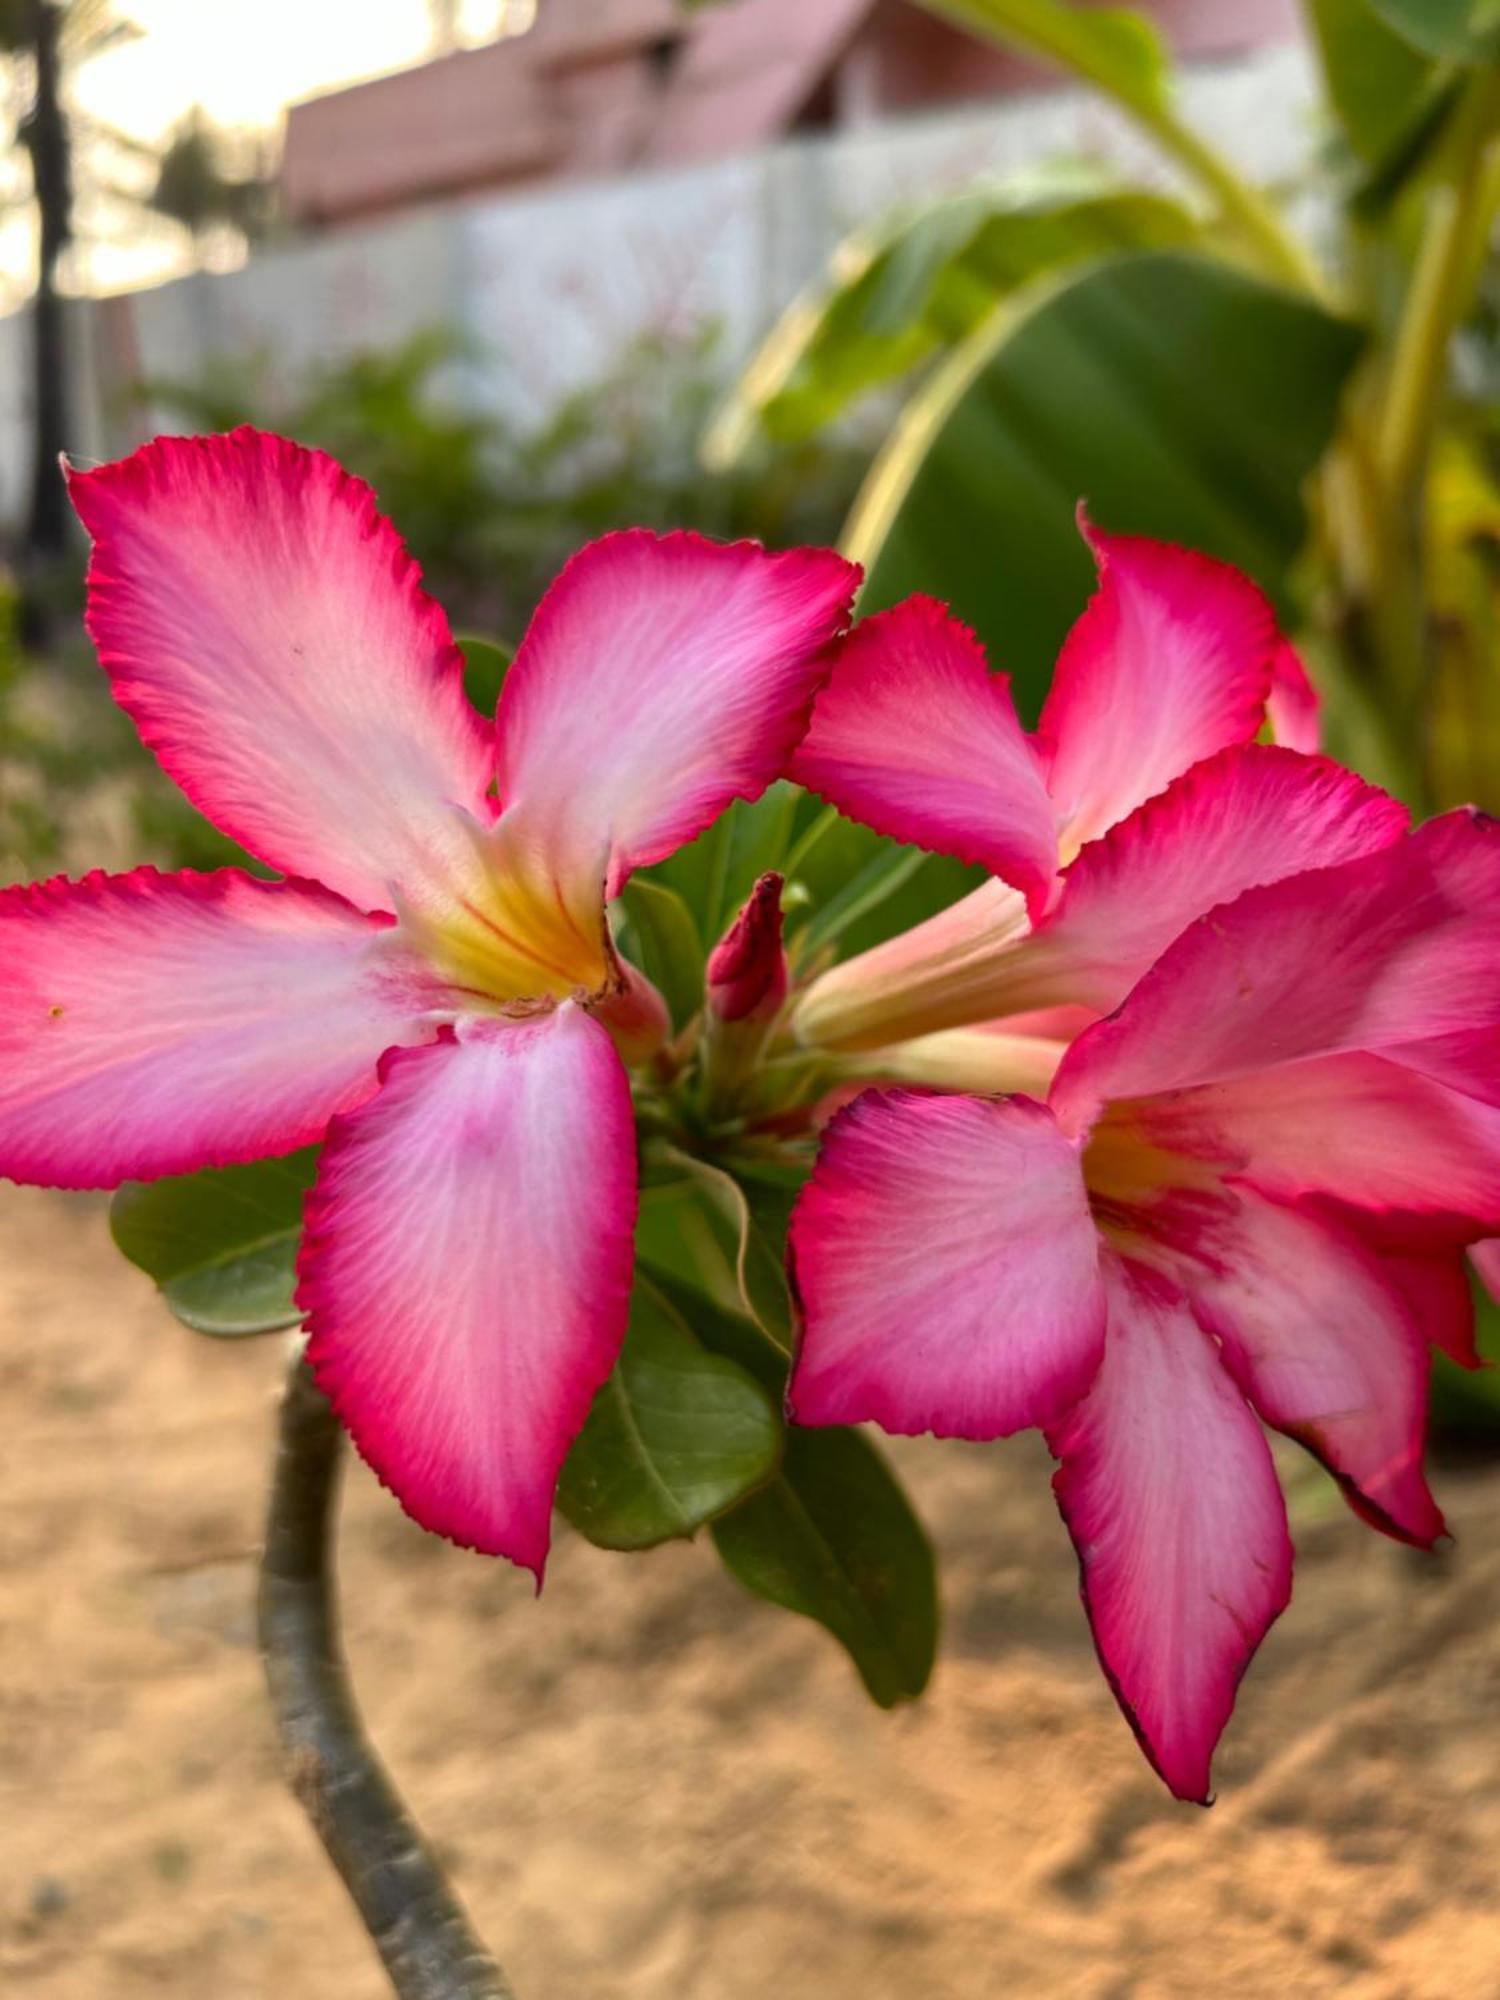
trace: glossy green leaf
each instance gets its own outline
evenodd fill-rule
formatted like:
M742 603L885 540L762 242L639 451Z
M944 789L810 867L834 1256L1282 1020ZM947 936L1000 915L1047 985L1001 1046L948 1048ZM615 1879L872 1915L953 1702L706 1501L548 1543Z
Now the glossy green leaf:
M822 807L787 857L787 935L802 970L818 954L838 943L845 956L906 928L948 906L984 878L983 872L891 841L839 815L832 807Z
M733 1362L751 1375L780 1408L784 1397L789 1361L788 1353L767 1339L762 1329L740 1308L706 1292L697 1280L651 1265L650 1282L659 1294L668 1301L704 1348Z
M1415 48L1431 56L1469 63L1488 63L1500 59L1500 0L1372 0L1375 10L1394 31Z
M706 950L716 944L744 903L761 873L783 867L802 795L797 788L781 780L754 801L736 800L702 835L652 870L652 878L673 889L691 912Z
M648 1149L642 1199L643 1221L638 1230L638 1253L648 1264L660 1260L669 1271L685 1276L751 1318L781 1351L790 1352L792 1318L784 1271L785 1209L775 1209L767 1199L758 1214L745 1185L724 1167L666 1146ZM656 1173L668 1174L668 1200L652 1184ZM695 1246L693 1256L685 1259L679 1247L690 1239ZM774 1216L768 1235L766 1215Z
M707 1296L724 1309L744 1312L736 1265L737 1243L718 1212L705 1202L696 1183L664 1150L651 1146L643 1149L639 1212L636 1231L637 1262L657 1284L680 1285ZM757 1338L766 1338L757 1327Z
M1328 95L1352 150L1370 167L1379 167L1400 147L1421 119L1435 85L1434 65L1381 19L1372 0L1309 0L1309 11L1320 54Z
M1166 48L1154 25L1139 13L1118 7L1080 7L1075 0L924 0L930 11L985 38L999 41L1089 80L1148 118L1165 108L1169 98L1171 74Z
M704 1350L681 1311L644 1276L637 1278L627 1336L618 1363L598 1395L565 1464L556 1496L559 1508L576 1529L601 1548L638 1549L687 1536L773 1477L781 1454L783 1430L777 1407L764 1387L732 1359Z
M665 998L674 1026L680 1029L703 1005L705 953L695 920L681 896L663 883L641 874L628 882L619 901L626 921L618 936L624 954L650 978Z
M1289 613L1285 579L1307 527L1301 488L1334 433L1341 391L1362 342L1359 331L1303 300L1220 264L1174 252L1111 260L1038 295L1025 310L981 335L915 399L871 475L845 537L850 553L867 564L866 612L920 590L941 597L982 634L995 664L1010 671L1022 715L1035 719L1063 637L1091 594L1094 568L1073 521L1081 496L1102 525L1192 545L1237 563L1267 587Z
M173 1314L196 1331L227 1338L266 1333L296 1325L300 1317L293 1301L296 1253L301 1236L303 1199L316 1174L317 1149L307 1149L293 1155L142 1184L127 1183L113 1196L110 1227L119 1250L156 1282Z
M939 1627L936 1569L930 1541L884 1456L858 1432L845 1429L789 1429L781 1468L767 1485L713 1524L714 1543L730 1571L757 1596L821 1623L847 1651L872 1697L885 1707L920 1695L931 1673ZM750 1319L679 1275L653 1274L653 1283L673 1304L701 1342L750 1372L780 1401L788 1362Z
M802 1430L789 1430L781 1473L766 1488L715 1522L712 1532L724 1564L753 1594L821 1623L847 1651L872 1698L884 1708L918 1697L927 1684L935 1656L939 1621L935 1567L929 1539L881 1454L863 1437L850 1429Z
M1057 185L979 186L844 242L836 252L828 282L788 310L711 426L704 452L710 466L733 463L759 431L779 442L803 441L839 417L855 399L952 349L986 320L1004 298L1042 272L1115 251L1184 243L1197 232L1197 221L1183 205L1149 193L1104 191L1095 173L1070 173Z
M464 687L470 702L483 715L493 718L505 680L515 655L515 649L500 642L470 634L458 634L456 640L465 662Z

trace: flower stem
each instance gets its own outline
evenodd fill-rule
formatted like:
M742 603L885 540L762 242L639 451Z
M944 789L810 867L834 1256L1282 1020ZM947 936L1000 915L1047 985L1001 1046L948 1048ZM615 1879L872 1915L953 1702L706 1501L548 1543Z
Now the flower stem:
M1209 195L1223 221L1233 229L1267 276L1294 290L1324 298L1328 285L1309 251L1286 226L1271 203L1239 175L1229 162L1178 117L1170 102L1165 78L1154 73L1143 47L1135 49L1133 60L1123 60L1121 47L1085 14L1078 20L1053 0L920 0L928 11L971 33L1037 57L1092 85L1149 134L1161 150Z
M290 1787L306 1811L348 1889L400 2000L514 2000L513 1991L480 1941L363 1731L339 1641L332 1539L342 1432L304 1360L298 1358L288 1379L280 1410L278 1442L258 1600L261 1648Z
M1448 381L1448 353L1454 330L1472 303L1475 279L1500 197L1500 150L1494 133L1500 113L1500 70L1484 70L1472 81L1457 113L1451 145L1453 173L1430 192L1418 257L1398 331L1378 443L1381 474L1398 505L1420 491L1434 426L1441 409Z

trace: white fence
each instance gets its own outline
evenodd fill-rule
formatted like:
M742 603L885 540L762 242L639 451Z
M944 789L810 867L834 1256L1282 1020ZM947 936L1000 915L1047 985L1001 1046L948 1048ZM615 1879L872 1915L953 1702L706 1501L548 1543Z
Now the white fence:
M442 324L463 331L495 358L483 392L524 423L542 415L569 392L600 378L636 336L718 325L723 366L737 366L846 230L903 202L1065 155L1111 160L1162 186L1171 179L1145 142L1092 97L1062 89L1029 99L896 121L783 144L761 154L621 180L474 200L264 251L233 274L203 274L74 309L79 456L108 456L152 428L123 392L141 378L195 380L209 361L272 354L280 375ZM1230 66L1195 69L1183 79L1184 111L1258 181L1294 182L1313 142L1314 83L1306 52L1291 46ZM28 421L24 319L0 320L0 522L13 520L24 488Z

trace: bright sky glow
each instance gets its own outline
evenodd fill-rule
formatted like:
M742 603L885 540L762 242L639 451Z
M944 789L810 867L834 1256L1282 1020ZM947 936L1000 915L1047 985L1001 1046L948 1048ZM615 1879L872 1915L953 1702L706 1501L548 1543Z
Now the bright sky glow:
M80 108L143 141L160 141L196 103L216 125L274 131L287 104L341 84L419 62L432 48L432 11L425 0L117 0L118 10L144 30L140 39L102 54L79 74L72 96ZM84 245L74 257L73 282L83 289L111 290L176 274L186 266L187 250L181 233L168 224L133 218L124 204L112 203L95 218L107 240ZM0 304L14 304L23 289L31 255L31 218L23 213L0 225ZM456 23L465 41L487 40L500 29L507 10L504 0L460 0ZM130 179L150 181L150 168L142 165Z

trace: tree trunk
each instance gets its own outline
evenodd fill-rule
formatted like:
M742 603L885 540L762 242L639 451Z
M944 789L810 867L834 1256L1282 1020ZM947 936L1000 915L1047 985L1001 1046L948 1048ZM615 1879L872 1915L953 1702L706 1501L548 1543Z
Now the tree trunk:
M366 1736L352 1694L339 1637L334 1549L335 1510L342 1432L305 1361L295 1362L282 1399L277 1453L259 1590L259 1628L263 1658L289 1782L341 1875L400 2000L514 2000L512 1989L477 1935Z
M69 442L68 397L69 385L62 301L57 292L58 264L71 235L72 188L69 139L61 101L60 10L49 0L28 0L28 25L35 65L35 98L23 135L31 160L39 230L37 273L32 315L33 422L31 477L25 544L29 566L45 569L66 551L69 531L68 507L57 460Z

